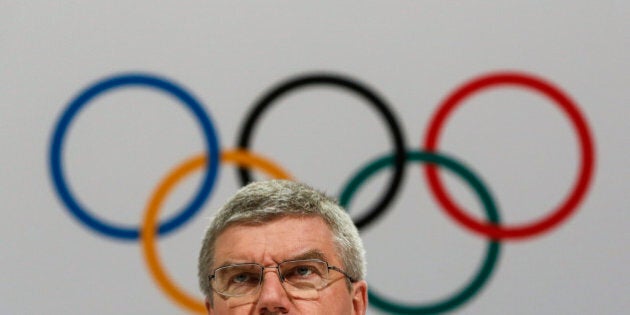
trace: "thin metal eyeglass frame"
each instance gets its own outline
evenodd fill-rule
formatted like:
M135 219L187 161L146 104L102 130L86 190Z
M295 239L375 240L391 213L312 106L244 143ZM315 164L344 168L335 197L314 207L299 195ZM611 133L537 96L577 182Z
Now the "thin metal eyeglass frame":
M259 292L263 282L264 278L264 269L275 269L279 279L284 286L285 281L285 277L280 274L280 266L286 263L305 262L320 262L326 265L326 270L332 270L336 271L340 273L345 277L352 283L358 282L357 280L349 275L346 271L338 267L329 265L327 261L322 260L318 259L299 259L297 260L289 260L281 262L275 266L264 266L260 264L256 263L246 263L232 264L224 266L214 269L212 274L208 276L209 280L211 284L215 277L216 271L222 269L230 267L246 265L255 265L260 267L260 277L258 282L257 289L251 293L239 295L231 295L223 293L218 291L211 285L210 286L211 289L221 295L231 297L235 297L251 295L255 294ZM322 287L326 287L327 283Z

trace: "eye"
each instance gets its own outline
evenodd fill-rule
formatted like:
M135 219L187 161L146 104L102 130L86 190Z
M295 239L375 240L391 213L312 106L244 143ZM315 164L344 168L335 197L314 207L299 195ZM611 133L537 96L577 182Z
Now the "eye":
M239 273L234 275L231 277L229 282L233 284L257 284L258 282L258 274L250 273L242 272L244 273Z
M305 264L303 265L299 265L295 266L287 271L284 275L285 278L291 281L305 280L310 279L318 279L321 277L321 273L316 266Z
M307 276L313 273L315 271L309 266L299 266L297 267L296 267L294 272L298 275L301 276Z
M232 282L238 283L242 283L246 282L250 279L251 275L247 274L240 274L233 277Z

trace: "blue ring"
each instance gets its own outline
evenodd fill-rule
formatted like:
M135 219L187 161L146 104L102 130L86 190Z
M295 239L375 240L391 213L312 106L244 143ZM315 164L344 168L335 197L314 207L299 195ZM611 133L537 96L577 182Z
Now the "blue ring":
M125 227L103 222L90 214L73 196L65 180L62 164L62 153L64 138L73 119L89 102L100 94L116 88L127 86L142 86L156 89L169 94L176 98L192 112L200 125L204 134L208 160L208 164L203 181L197 193L191 202L177 215L159 225L158 234L165 235L173 231L184 223L200 210L212 191L218 174L219 156L219 144L217 134L209 116L204 110L201 104L189 93L177 85L162 78L146 74L137 74L133 73L115 76L102 80L87 88L74 99L60 117L53 134L50 150L50 168L53 184L59 196L72 215L85 225L99 233L112 238L123 240L138 240L140 233L140 227Z

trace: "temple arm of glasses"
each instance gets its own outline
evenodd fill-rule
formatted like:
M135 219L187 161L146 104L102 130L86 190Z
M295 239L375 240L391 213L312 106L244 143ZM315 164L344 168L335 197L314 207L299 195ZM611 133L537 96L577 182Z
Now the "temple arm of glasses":
M334 266L328 266L329 271L330 270L334 270L341 273L342 274L346 277L353 283L357 281L357 280L352 277L346 273L346 272L339 268Z

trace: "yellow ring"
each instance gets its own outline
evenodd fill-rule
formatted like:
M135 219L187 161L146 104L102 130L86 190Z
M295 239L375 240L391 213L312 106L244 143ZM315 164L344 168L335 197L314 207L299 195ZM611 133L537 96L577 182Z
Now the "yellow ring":
M206 314L205 303L201 300L186 293L175 284L162 266L155 244L158 214L164 201L169 193L177 184L181 180L194 171L205 166L207 162L206 156L202 154L193 157L181 163L171 170L165 178L158 185L148 203L142 223L141 232L141 245L146 263L151 275L166 295L179 305L195 313ZM244 150L222 151L221 158L222 162L230 162L243 167L257 168L274 178L283 179L292 179L289 174L269 160Z

